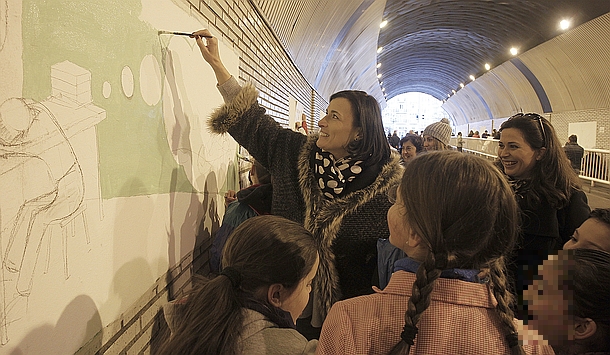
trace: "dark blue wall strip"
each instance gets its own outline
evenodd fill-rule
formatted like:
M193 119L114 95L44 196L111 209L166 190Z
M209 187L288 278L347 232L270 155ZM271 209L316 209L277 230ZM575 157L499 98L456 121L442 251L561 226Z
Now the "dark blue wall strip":
M363 75L367 73L367 71L371 69L371 67L376 66L376 62L370 64L366 67L351 84L349 88L353 88L358 81Z
M324 60L320 68L316 77L314 85L316 89L317 89L324 74L336 50L344 38L351 28L364 12L373 4L375 0L366 0L361 3L357 10L353 13L349 19L345 24L330 47Z
M536 77L531 71L519 58L514 58L509 61L518 68L530 83L535 91L538 97L542 107L544 113L551 113L552 111L551 105L548 97L544 89L541 84Z
M493 119L493 116L491 111L488 105L484 99L477 90L471 87L469 88L476 94L483 104L488 114L489 119Z

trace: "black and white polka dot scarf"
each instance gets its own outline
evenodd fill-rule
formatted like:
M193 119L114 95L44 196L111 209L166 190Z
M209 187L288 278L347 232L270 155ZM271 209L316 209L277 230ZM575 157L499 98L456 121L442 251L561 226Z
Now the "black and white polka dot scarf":
M361 165L363 161L355 161L350 157L343 158L336 161L331 153L323 151L316 152L315 159L314 174L323 193L326 198L330 199L334 198L342 193L347 183L352 182L362 170Z

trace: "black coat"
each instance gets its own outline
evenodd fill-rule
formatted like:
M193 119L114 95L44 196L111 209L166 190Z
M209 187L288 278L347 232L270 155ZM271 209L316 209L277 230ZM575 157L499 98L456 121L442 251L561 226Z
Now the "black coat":
M323 320L334 302L344 298L370 293L373 282L377 275L376 268L377 258L376 239L389 237L386 215L391 205L386 196L388 189L399 182L403 170L399 163L400 155L393 153L388 163L366 167L345 189L342 194L331 200L324 197L315 178L311 160L317 150L315 135L306 136L282 127L265 113L265 109L257 103L258 93L254 87L248 85L242 88L236 96L213 113L208 124L214 133L228 133L271 173L273 188L272 213L303 224L314 236L319 245L320 263L317 275L313 283L314 312Z

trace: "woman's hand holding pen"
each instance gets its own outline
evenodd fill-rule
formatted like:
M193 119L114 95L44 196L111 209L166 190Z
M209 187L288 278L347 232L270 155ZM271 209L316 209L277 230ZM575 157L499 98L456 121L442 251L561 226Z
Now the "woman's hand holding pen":
M231 75L221 61L218 48L218 39L212 36L208 29L203 29L192 33L191 37L195 38L204 59L212 68L217 78L218 84L222 84L231 78Z

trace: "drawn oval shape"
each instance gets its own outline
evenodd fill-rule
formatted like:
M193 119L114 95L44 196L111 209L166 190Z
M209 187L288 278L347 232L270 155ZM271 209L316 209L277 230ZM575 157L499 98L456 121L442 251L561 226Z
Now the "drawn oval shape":
M125 95L129 98L133 97L134 89L134 78L133 73L130 67L129 66L125 66L122 71L121 78L121 82L123 91Z
M161 87L162 79L161 72L159 64L156 58L151 54L144 56L141 62L139 78L140 90L142 97L148 105L153 106L160 102L161 97L162 85Z

